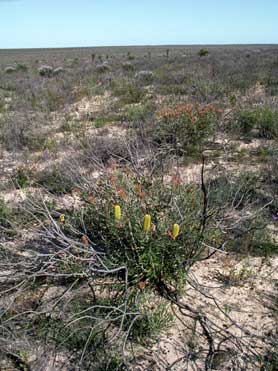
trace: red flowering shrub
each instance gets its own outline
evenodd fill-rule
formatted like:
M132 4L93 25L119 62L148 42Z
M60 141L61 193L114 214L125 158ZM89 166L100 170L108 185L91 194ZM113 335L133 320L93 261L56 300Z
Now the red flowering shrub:
M173 107L164 107L156 113L157 121L147 129L149 129L148 135L154 143L160 146L164 146L170 150L175 150L176 154L183 154L199 151L203 148L204 144L208 142L213 134L221 116L222 110L218 109L211 105L202 106L198 104L180 104Z

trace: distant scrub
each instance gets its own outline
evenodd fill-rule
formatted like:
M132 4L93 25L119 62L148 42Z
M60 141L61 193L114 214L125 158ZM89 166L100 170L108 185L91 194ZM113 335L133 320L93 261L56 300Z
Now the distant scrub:
M15 63L14 65L10 65L5 68L4 71L7 74L11 74L15 72L26 72L28 70L28 66L22 63Z
M134 71L135 67L134 66L131 62L127 61L128 62L123 62L122 65L123 70L126 71Z
M134 55L132 55L129 51L127 54L128 61L129 59L130 61L135 59Z
M140 71L136 73L135 78L137 80L142 83L148 84L146 83L152 83L154 79L154 75L152 71Z
M13 66L7 66L4 70L4 71L6 74L10 74L14 72L16 72L16 68Z
M103 63L96 65L96 72L100 73L104 73L110 71L111 67L109 66L107 62L103 62Z
M26 72L28 70L28 66L22 63L17 63L16 65L16 69L17 71Z
M203 48L199 50L198 55L201 57L207 56L209 53L210 52L206 49Z
M44 77L49 77L53 76L53 67L45 65L38 68L38 70L39 74Z
M125 80L121 81L120 81L115 80L112 84L112 90L115 96L119 97L124 104L140 103L144 97L145 96L145 92L142 88L137 86L133 83L129 82Z
M64 68L60 67L57 68L53 70L53 75L57 75L61 74L65 72Z

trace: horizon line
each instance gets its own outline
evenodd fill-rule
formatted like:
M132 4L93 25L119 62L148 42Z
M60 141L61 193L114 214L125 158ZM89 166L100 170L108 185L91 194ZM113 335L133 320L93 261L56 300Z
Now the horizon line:
M130 47L136 48L136 47L140 48L145 47L145 48L152 47L182 47L205 46L209 47L218 46L278 46L278 42L276 43L225 43L205 44L201 43L187 44L144 44L112 45L106 45L84 46L60 46L38 47L31 47L1 48L0 46L0 51L7 50L32 50L53 49L81 49L104 48L132 48Z

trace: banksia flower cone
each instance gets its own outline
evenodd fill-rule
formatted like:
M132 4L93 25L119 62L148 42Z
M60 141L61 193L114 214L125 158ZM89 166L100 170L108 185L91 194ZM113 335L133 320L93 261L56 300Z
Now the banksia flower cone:
M115 205L114 209L115 217L116 220L120 220L121 218L121 207L119 205Z
M146 216L145 214L143 228L144 232L147 232L145 233L149 232L151 225L151 216L147 214Z
M65 215L63 214L61 214L59 218L59 221L62 223L66 222L65 221Z
M178 224L174 224L173 227L173 231L172 233L173 239L176 239L178 236L180 232L180 228Z

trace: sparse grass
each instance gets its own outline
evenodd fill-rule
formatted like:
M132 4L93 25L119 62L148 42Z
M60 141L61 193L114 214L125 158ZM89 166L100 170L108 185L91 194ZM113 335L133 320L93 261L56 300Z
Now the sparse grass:
M10 225L9 221L12 217L13 215L12 210L8 207L4 201L5 200L0 199L0 228L3 227L9 227Z
M74 184L72 180L64 171L62 167L57 167L50 170L47 170L36 174L36 179L35 177L36 184L47 189L50 193L57 194L65 194L70 192L74 186Z
M162 331L164 331L170 328L174 318L167 305L163 304L158 304L154 303L151 310L145 303L146 308L142 312L141 316L136 320L129 335L129 339L144 345L155 343L155 342ZM126 323L127 328L131 324Z
M123 105L124 104L129 104L140 103L143 99L145 95L145 91L134 83L130 83L123 80L124 81L117 82L117 81L113 83L112 88L113 94L117 97L119 97Z
M251 279L253 274L251 269L247 267L243 267L238 269L234 268L233 268L225 272L217 271L214 274L213 278L220 282L226 286L239 286L244 285L247 281Z
M18 168L14 177L14 181L16 188L27 188L31 183L30 177L32 176L31 172L27 169L23 167L19 168Z

